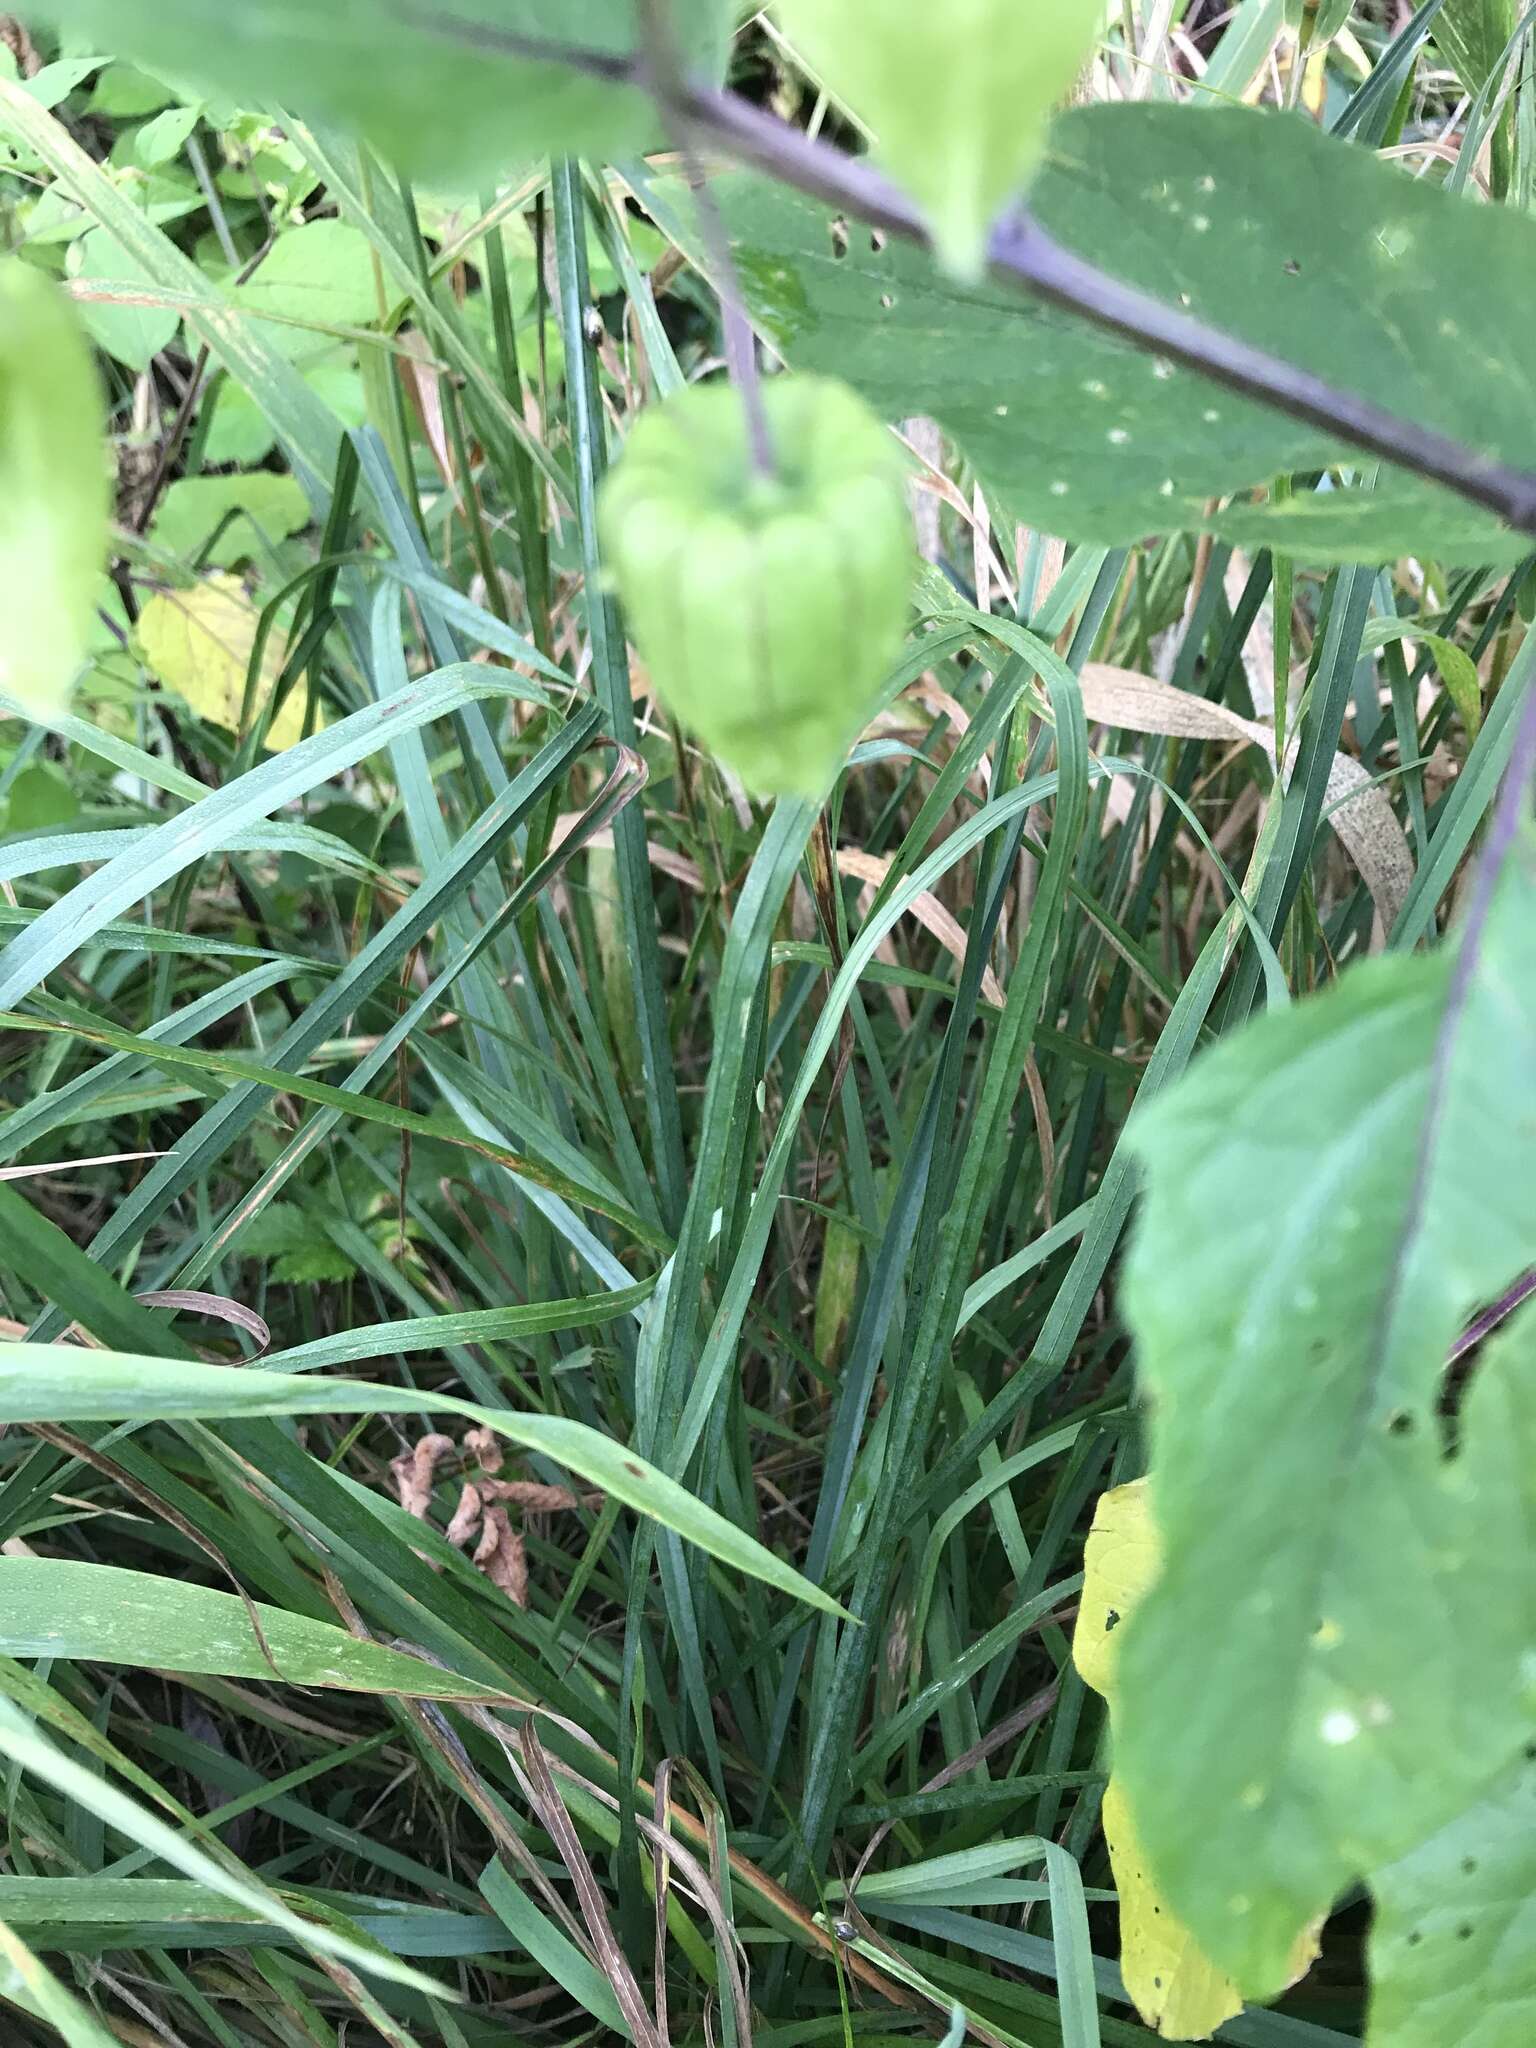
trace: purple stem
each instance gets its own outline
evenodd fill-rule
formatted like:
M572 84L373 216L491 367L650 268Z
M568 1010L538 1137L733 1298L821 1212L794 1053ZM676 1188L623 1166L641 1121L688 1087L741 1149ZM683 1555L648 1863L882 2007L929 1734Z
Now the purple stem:
M1536 1271L1528 1273L1495 1302L1482 1312L1455 1343L1449 1353L1448 1364L1454 1364L1477 1346L1518 1308L1536 1292Z

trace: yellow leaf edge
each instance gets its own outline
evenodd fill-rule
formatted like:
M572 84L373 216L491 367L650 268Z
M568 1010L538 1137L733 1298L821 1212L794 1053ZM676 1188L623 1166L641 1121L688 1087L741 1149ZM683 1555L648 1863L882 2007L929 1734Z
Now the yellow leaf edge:
M1127 1994L1143 2021L1167 2041L1203 2041L1244 2008L1235 1984L1206 1956L1190 1929L1172 1912L1147 1870L1147 1861L1124 1788L1112 1772L1104 1793L1102 1822L1119 1902L1122 1976ZM1074 1663L1083 1681L1104 1697L1113 1722L1116 1701L1115 1632L1154 1584L1160 1568L1161 1543L1152 1512L1148 1479L1140 1478L1107 1491L1099 1500L1085 1550L1085 1580L1073 1642ZM1291 1984L1305 1975L1320 1950L1321 1919L1303 1932L1293 1950Z

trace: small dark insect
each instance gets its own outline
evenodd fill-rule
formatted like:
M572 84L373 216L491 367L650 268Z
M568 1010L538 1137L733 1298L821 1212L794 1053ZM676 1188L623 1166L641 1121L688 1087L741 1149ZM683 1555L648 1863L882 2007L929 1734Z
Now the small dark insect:
M583 316L583 330L585 339L589 346L595 349L600 347L605 337L606 330L601 312L596 306L588 306Z

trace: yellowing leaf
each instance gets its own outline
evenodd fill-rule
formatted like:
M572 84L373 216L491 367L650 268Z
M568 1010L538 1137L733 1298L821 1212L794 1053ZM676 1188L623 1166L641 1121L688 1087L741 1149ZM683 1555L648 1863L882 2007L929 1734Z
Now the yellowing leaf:
M1190 1930L1172 1913L1153 1880L1120 1780L1112 1776L1104 1795L1102 1821L1119 1899L1122 1974L1126 1990L1144 2021L1167 2040L1203 2041L1243 2008L1243 2000L1234 1983L1202 1951ZM1152 1515L1146 1478L1110 1490L1099 1501L1085 1552L1085 1579L1074 1640L1074 1660L1081 1677L1115 1707L1117 1631L1153 1584L1161 1567L1161 1543ZM1293 1956L1294 1978L1303 1976L1318 1952L1319 1923L1300 1937Z
M1104 1793L1102 1821L1119 1898L1122 1978L1140 2016L1166 2040L1208 2040L1218 2026L1241 2011L1244 2002L1234 1986L1199 1949L1189 1931L1168 1910L1146 1872L1145 1859L1122 1788L1113 1776Z
M219 573L188 589L156 593L143 608L138 625L139 644L149 668L203 718L231 732L240 730L242 705L260 618L237 577ZM293 746L302 735L305 704L297 688L289 694L263 741L271 752ZM270 698L286 657L286 641L280 632L271 633L263 651L253 710L259 712Z
M1074 1661L1084 1681L1114 1705L1114 1633L1120 1622L1135 1608L1157 1574L1160 1560L1157 1534L1152 1521L1147 1479L1143 1478L1107 1491L1099 1500L1086 1547L1084 1585L1074 1639Z
M50 280L17 258L0 260L0 690L26 713L44 718L64 708L75 670L84 662L107 541L108 477L102 441L100 391L88 345L66 298Z

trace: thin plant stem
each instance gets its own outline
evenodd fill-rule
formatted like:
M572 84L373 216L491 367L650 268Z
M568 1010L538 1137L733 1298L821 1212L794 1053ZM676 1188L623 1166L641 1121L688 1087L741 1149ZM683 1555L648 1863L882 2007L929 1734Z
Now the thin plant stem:
M697 152L694 121L685 110L691 99L675 37L668 0L638 0L647 56L657 101L670 118L697 210L700 230L721 307L724 344L729 375L740 396L746 418L749 453L755 473L771 478L776 468L753 329L745 307L727 229Z

